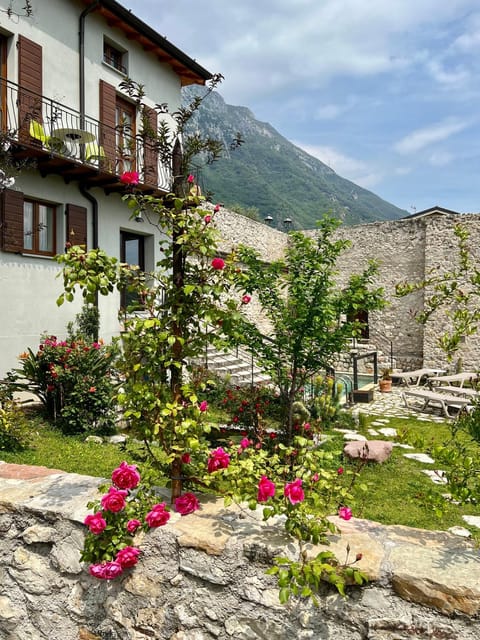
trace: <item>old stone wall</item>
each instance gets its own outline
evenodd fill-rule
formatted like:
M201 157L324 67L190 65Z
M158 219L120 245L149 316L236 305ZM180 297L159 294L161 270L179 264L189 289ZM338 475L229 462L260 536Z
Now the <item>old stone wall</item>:
M390 366L390 352L393 350L395 368L407 370L423 367L439 367L450 370L459 365L464 370L476 369L480 360L480 340L466 336L454 363L447 362L444 354L438 346L438 337L450 327L445 308L434 314L425 327L415 321L415 316L424 306L424 291L415 292L404 298L396 298L395 285L400 282L414 282L423 280L434 269L447 270L454 269L458 255L457 241L454 235L454 226L459 223L467 227L471 235L470 244L476 257L480 260L480 215L435 214L340 228L336 232L336 237L350 240L351 246L341 256L337 264L339 284L345 284L352 273L359 272L365 268L369 260L376 260L379 264L378 285L384 288L387 305L383 310L371 313L369 319L370 340L368 349L378 349L381 367ZM226 253L242 242L255 249L266 262L281 258L287 245L288 235L261 223L221 208L214 218L222 238L220 249ZM270 331L255 297L247 310L250 317L257 322L266 334ZM338 364L340 368L348 367L350 357L346 353ZM306 235L315 235L315 230L309 230Z
M95 497L99 479L32 467L18 469L18 465L0 464L0 639L5 640L205 640L336 640L343 638L350 640L477 640L480 635L480 594L478 549L465 540L450 534L387 526L354 518L347 523L334 519L343 529L343 536L332 536L330 549L343 559L350 544L350 557L364 554L358 565L372 580L366 588L351 589L348 600L325 588L317 608L308 601L295 600L280 606L274 578L264 574L274 556L295 554L294 542L285 536L281 525L266 526L257 514L237 508L224 509L216 500L203 499L199 511L186 517L174 514L169 523L137 540L143 551L139 565L114 582L103 582L90 577L78 559L83 542L85 505Z

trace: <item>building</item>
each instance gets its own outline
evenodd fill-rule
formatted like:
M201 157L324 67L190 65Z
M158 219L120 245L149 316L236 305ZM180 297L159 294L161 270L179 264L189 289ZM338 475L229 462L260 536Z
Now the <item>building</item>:
M147 193L160 194L170 191L171 169L163 164L149 131L158 131L162 118L173 124L171 116L162 114L156 105L166 104L170 113L180 106L182 85L203 84L212 77L209 72L114 0L52 0L33 3L34 15L9 18L6 12L7 2L0 1L0 65L0 134L9 146L7 153L18 164L25 163L11 187L2 189L0 208L0 378L17 363L17 356L28 347L35 349L43 332L64 336L67 324L81 309L81 299L58 308L55 301L62 289L59 266L52 257L63 251L66 243L86 245L88 249L99 247L119 259L152 270L159 257L159 230L130 217L130 212L121 199L124 188L118 177L125 171L137 171L141 180L138 188ZM122 299L118 293L99 301L102 337L108 340L119 332L118 313ZM121 85L127 77L145 88L145 95L140 103Z

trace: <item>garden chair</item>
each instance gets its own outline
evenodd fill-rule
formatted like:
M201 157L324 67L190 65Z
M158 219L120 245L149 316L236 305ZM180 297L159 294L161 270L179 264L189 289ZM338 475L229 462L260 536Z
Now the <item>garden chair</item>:
M33 119L30 122L29 132L30 136L36 140L40 141L43 147L68 156L68 151L62 141L57 138L51 136L46 133L42 124Z

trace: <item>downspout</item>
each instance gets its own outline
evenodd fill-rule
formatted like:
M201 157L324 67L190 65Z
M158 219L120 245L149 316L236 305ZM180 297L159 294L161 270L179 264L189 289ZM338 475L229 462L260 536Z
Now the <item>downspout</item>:
M80 127L84 129L85 121L85 20L87 15L98 8L101 0L96 0L82 12L79 18L79 93Z

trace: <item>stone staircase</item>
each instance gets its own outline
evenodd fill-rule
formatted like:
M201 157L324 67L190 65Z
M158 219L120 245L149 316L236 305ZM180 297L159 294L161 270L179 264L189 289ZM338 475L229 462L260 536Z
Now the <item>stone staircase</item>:
M204 358L194 361L198 366L202 366L222 377L229 380L232 385L245 386L253 384L256 385L267 385L271 383L270 377L262 371L262 369L256 365L250 352L244 348L238 348L233 351L229 351L225 352L217 349L213 346L209 346Z

